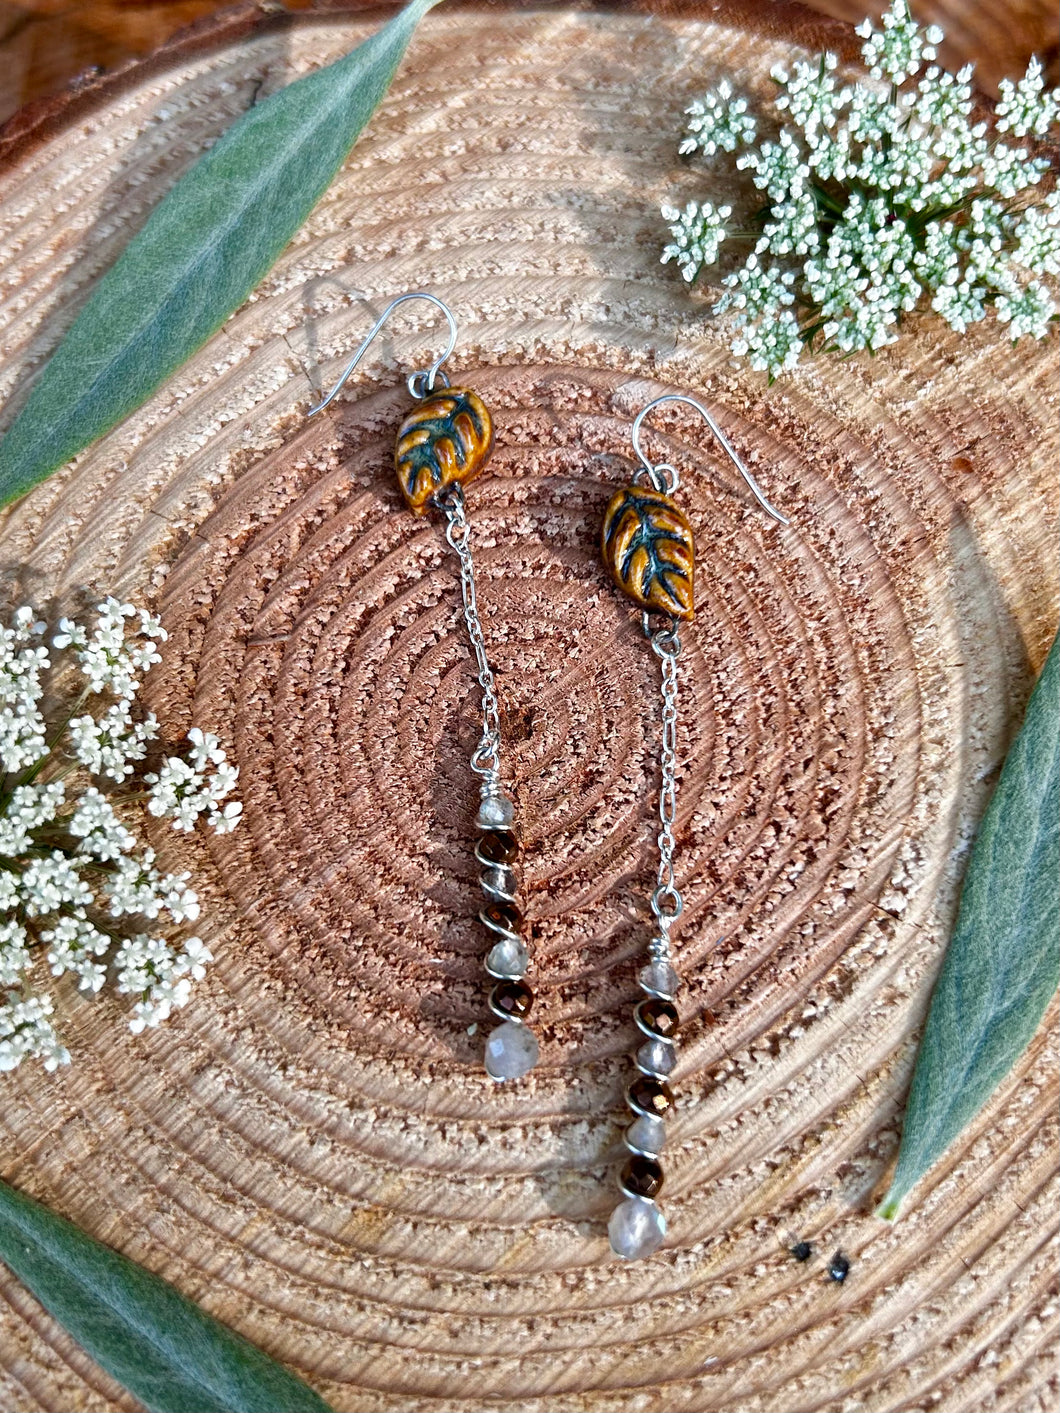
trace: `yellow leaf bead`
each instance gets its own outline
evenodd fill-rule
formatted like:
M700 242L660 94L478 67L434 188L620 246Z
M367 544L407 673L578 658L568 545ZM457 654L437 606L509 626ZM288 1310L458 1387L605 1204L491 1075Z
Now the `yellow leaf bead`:
M631 485L615 493L607 506L602 527L601 544L603 562L617 585L643 610L664 613L677 619L690 620L694 615L694 545L691 527L685 515L669 495L645 487Z
M483 401L470 389L451 387L428 393L406 416L399 429L395 450L395 467L401 490L411 510L418 515L425 514L440 491L450 484L469 482L487 463L493 444L492 418Z

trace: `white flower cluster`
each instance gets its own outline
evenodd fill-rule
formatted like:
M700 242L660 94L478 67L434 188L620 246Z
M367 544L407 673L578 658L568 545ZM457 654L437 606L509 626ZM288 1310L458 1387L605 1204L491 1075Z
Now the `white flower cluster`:
M49 665L48 651L38 642L47 625L37 620L31 608L18 609L10 628L0 629L0 761L6 771L19 771L36 763L46 752L45 724L38 707L42 692L41 674Z
M118 992L139 996L130 1019L130 1029L136 1034L169 1018L173 1009L184 1006L189 998L192 981L203 979L206 964L214 958L199 937L188 938L179 952L163 939L140 934L122 942L116 958Z
M1001 138L1043 138L1060 117L1060 90L1048 92L1037 59L1019 83L1003 82L994 132L974 121L970 65L953 76L932 62L943 36L937 26L921 31L904 0L893 0L878 29L868 19L858 29L872 83L837 84L835 55L774 69L777 109L795 125L756 145L756 120L726 82L692 106L682 152L740 151L735 163L767 198L746 264L721 281L727 290L713 310L729 313L736 327L732 350L772 377L793 366L807 346L849 352L894 343L904 314L929 307L960 333L993 310L1013 341L1025 335L1042 338L1059 313L1047 283L1060 273L1060 215L1055 188L1033 205L1028 195L1050 169L1048 159ZM684 209L662 208L673 238L662 252L662 261L676 260L688 282L715 261L728 232L729 208L691 201Z
M50 1071L71 1059L54 1029L54 999L37 985L42 973L73 979L90 996L103 988L110 960L119 992L137 997L128 1023L134 1033L159 1024L188 1001L193 981L201 979L212 955L198 936L175 940L118 930L123 919L167 920L177 926L196 921L201 907L188 873L161 873L154 850L143 845L130 826L143 793L117 797L117 808L90 779L119 785L135 774L159 728L154 715L136 711L135 700L144 674L162 658L157 646L166 636L159 622L145 611L111 598L98 607L95 621L88 628L64 618L51 646L71 650L85 682L65 722L51 741L40 708L50 656L41 639L48 629L28 606L17 609L9 628L0 628L0 988L0 1072L35 1057ZM243 806L230 798L238 777L215 736L193 726L186 756L167 756L158 774L146 775L148 810L187 832L200 820L223 834L236 827ZM78 713L90 696L106 693L116 699L94 713Z
M731 214L731 207L723 206L716 208L710 203L689 202L683 212L667 205L662 208L662 216L670 223L673 240L663 251L662 264L675 258L685 279L691 282L705 265L714 263L720 244L725 238L725 222Z
M26 1058L36 1058L42 1061L46 1070L53 1071L70 1060L69 1053L59 1040L50 1020L54 1008L50 997L31 995L21 1000L13 996L6 1005L0 1005L0 1071L13 1070Z
M122 698L97 719L88 714L72 718L68 726L69 743L76 758L93 774L120 782L133 773L135 761L142 760L146 753L146 743L158 735L158 724L153 714L148 713L140 720L134 720L129 699Z
M191 747L186 758L168 756L157 774L145 775L144 780L152 786L148 809L153 815L172 818L174 829L190 832L204 814L209 825L219 834L230 832L239 821L243 804L233 801L223 803L235 787L239 772L229 764L216 736L194 727L187 733Z
M889 78L899 85L919 71L922 60L933 60L936 56L936 47L945 39L940 27L932 26L923 35L912 18L906 0L895 0L890 10L882 16L882 31L874 31L871 20L867 19L854 31L866 41L862 48L862 54L873 78Z
M731 85L724 79L713 92L708 94L701 100L694 101L687 111L690 120L687 126L688 134L678 149L683 156L698 150L709 157L719 150L732 151L753 141L757 131L755 119L748 112L748 101L742 97L734 97Z
M62 618L53 645L57 648L71 647L88 682L88 691L98 693L107 690L122 698L131 698L137 694L142 674L162 660L155 643L167 637L158 619L130 604L122 604L111 596L97 608L98 617L91 632L70 619ZM127 629L134 624L131 636Z

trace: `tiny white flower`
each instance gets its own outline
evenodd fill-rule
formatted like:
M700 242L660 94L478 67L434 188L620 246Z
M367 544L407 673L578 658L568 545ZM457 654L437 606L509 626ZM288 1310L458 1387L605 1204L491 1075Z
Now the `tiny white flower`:
M179 964L187 967L189 974L196 980L201 980L205 975L206 965L213 960L213 955L198 936L193 936L185 941L181 955L179 959Z
M819 248L816 204L811 192L805 191L792 201L775 204L771 209L770 216L763 228L763 236L756 253L761 254L766 250L775 255L807 255Z
M72 645L83 646L87 641L87 630L75 621L64 617L60 619L59 626L60 632L52 637L52 645L60 650Z
M805 188L811 175L806 153L795 136L786 129L782 129L777 142L764 142L760 149L743 154L737 160L737 168L750 170L756 186L765 190L773 202L780 202L797 198Z
M0 915L9 913L16 910L21 905L21 896L17 874L2 867L0 871Z
M731 208L726 205L716 208L709 202L701 203L689 202L683 212L669 206L663 206L661 214L670 225L673 241L663 249L661 263L676 260L686 281L693 281L704 265L711 264L717 259L718 250L725 237L725 223L731 214Z
M208 765L221 765L226 759L226 754L219 744L219 738L211 733L205 733L198 727L194 726L187 732L187 739L192 743L188 754L190 762L196 771L205 771Z
M94 900L92 890L81 876L76 865L61 851L56 849L44 856L31 859L21 876L21 888L25 913L31 918L55 911L64 906L78 908L90 905Z
M13 619L13 631L24 641L40 637L46 630L47 626L45 622L37 619L36 614L31 606L23 605L16 610Z
M0 985L7 987L16 987L20 985L29 971L32 960L27 944L27 934L25 928L13 919L0 921Z
M50 1021L54 1008L50 996L44 995L18 1000L12 995L6 1004L0 1005L0 1071L14 1070L25 1058L39 1058L47 1071L51 1071L70 1062L70 1054L61 1043Z
M748 103L746 97L735 98L730 84L724 79L716 89L706 94L702 100L696 100L686 111L688 117L687 134L678 151L686 155L697 150L710 157L720 150L731 152L753 141L756 135L756 121L747 113Z
M124 854L131 853L137 844L135 836L125 827L110 804L98 789L90 787L81 794L74 811L67 822L68 832L81 840L80 850L101 861L114 861Z
M992 188L1003 198L1010 199L1023 190L1038 183L1048 166L1044 159L1040 162L1030 158L1026 149L1015 149L996 141L983 156L980 165L982 179L985 185Z
M955 284L959 277L961 265L954 229L949 222L931 222L924 228L924 248L914 254L914 264L919 278L931 289Z
M90 715L77 716L68 723L68 735L76 758L92 772L120 782L133 773L135 761L143 759L146 753L146 743L158 735L157 719L150 712L143 720L137 721L132 718L129 701L123 698L97 719Z
M746 324L732 344L733 352L748 359L752 368L775 377L795 366L803 349L803 342L797 319L789 310L782 310L775 318L762 320L756 324Z
M31 607L23 606L16 610L10 628L0 628L0 766L4 771L16 774L37 763L47 754L45 723L37 705L43 693L42 674L50 665L48 651L38 643L45 626L38 623Z
M62 782L51 782L46 784L23 784L14 789L0 818L0 855L13 858L24 853L30 844L32 831L53 822L65 799L65 788Z
M882 30L874 30L868 19L855 31L866 40L862 47L862 53L871 74L877 78L887 77L900 84L917 73L923 59L929 60L935 58L937 41L931 36L942 33L935 28L927 33L922 32L910 13L907 0L892 0L891 8L882 16Z
M111 946L111 939L96 928L82 916L68 915L58 919L52 928L43 930L40 935L41 941L48 946L47 961L52 974L57 977L69 972L77 976L80 989L94 993L99 991L105 981L105 969L97 959L104 956Z
M1057 316L1057 306L1041 282L1033 281L1018 292L999 294L996 301L997 317L1008 326L1008 333L1013 342L1026 334L1038 340L1046 335L1050 322Z
M810 141L807 162L809 168L818 181L825 182L833 181L841 183L846 181L858 160L853 147L850 129L844 122L820 141L816 137Z
M1045 92L1043 69L1037 57L1033 55L1023 79L1016 85L1006 79L999 84L1000 98L996 111L998 129L1003 132L1010 131L1017 137L1029 135L1044 136L1060 114L1060 89Z
M756 253L752 253L742 268L722 281L728 291L714 304L714 313L721 313L731 310L739 311L743 319L752 320L762 315L775 316L782 308L795 302L791 287L795 278L794 273L775 266L763 266Z
M167 1020L174 1009L185 1005L190 995L192 977L200 979L211 956L198 938L189 938L184 951L178 954L162 939L140 934L123 942L116 959L118 990L124 994L137 994L141 997L134 1006L128 1027L134 1034Z
M963 333L970 324L980 321L986 316L987 309L984 299L987 290L964 280L955 283L940 285L933 297L931 306L956 332Z
M91 692L98 693L108 691L121 698L129 699L137 694L143 674L162 659L155 644L167 636L158 619L130 604L109 597L97 609L97 617L92 634L68 620L61 620L61 632L53 641L56 646L72 647Z
M236 801L230 801L219 808L215 805L211 807L208 817L208 825L218 834L230 833L240 821L243 810L243 803Z
M1043 207L1032 207L1022 212L1014 231L1017 241L1014 260L1036 274L1060 275L1060 208L1058 202L1060 190L1053 190L1045 199Z
M928 127L936 126L947 131L956 125L966 128L973 106L971 83L972 65L967 65L954 75L935 66L929 68L918 84L913 114L919 123Z
M774 69L772 76L781 84L781 91L776 100L776 108L789 111L792 119L809 140L815 138L819 129L829 129L835 126L838 115L848 98L848 91L838 89L832 75L837 65L837 57L829 52L815 62L797 61L790 76L782 69Z
M191 873L185 872L180 874L168 874L160 879L157 886L157 891L161 904L170 915L175 922L196 921L200 914L200 907L197 893L186 885Z
M905 120L905 114L884 96L864 85L854 85L847 94L845 123L851 137L871 149L882 149L896 137Z
M161 876L154 866L155 854L153 849L145 848L140 856L121 856L104 880L103 889L109 901L109 912L115 917L131 914L140 914L149 919L157 918L163 905L159 890Z

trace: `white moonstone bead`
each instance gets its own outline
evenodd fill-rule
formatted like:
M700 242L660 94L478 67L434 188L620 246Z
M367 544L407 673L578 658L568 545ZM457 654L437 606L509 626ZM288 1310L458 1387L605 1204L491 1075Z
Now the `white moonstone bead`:
M680 978L669 962L662 960L653 960L638 973L638 982L642 989L652 995L672 1000L680 986Z
M615 1255L631 1260L641 1259L652 1255L664 1241L666 1230L666 1222L664 1214L652 1200L638 1197L629 1197L622 1201L614 1210L609 1221L608 1230L611 1248Z
M507 979L520 979L525 975L529 960L528 952L525 946L513 938L507 937L497 942L488 953L485 964L486 969L491 975Z
M654 1075L664 1077L672 1073L677 1061L675 1046L654 1038L642 1045L636 1055L636 1064L642 1069Z
M499 828L505 828L511 824L514 817L514 807L512 802L504 793L488 794L482 798L475 823L477 828L484 830Z
M664 1150L666 1137L664 1120L654 1115L640 1115L627 1128L625 1137L627 1145L636 1152L657 1156Z
M539 1046L536 1036L525 1025L509 1020L494 1029L487 1038L485 1050L485 1068L490 1077L499 1082L520 1077L528 1072L539 1059Z

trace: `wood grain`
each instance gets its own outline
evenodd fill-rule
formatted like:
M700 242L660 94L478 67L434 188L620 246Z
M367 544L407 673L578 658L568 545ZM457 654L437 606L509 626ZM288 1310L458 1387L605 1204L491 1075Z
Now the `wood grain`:
M2 1082L0 1173L152 1268L300 1372L343 1410L761 1411L1051 1409L1056 1398L1056 1026L1043 1028L1017 1069L891 1227L870 1216L895 1152L915 1041L948 931L968 842L1057 621L1055 342L1013 350L983 329L957 340L927 321L874 359L812 362L771 387L732 360L700 297L658 262L660 201L701 189L702 176L674 156L684 106L723 71L765 93L769 69L819 22L777 6L757 33L747 10L666 11L444 11L428 16L384 106L306 227L250 303L140 412L7 514L0 535L8 598L55 610L109 589L158 606L171 636L150 697L170 741L194 721L221 734L240 766L246 825L223 840L154 835L167 865L194 868L216 962L192 1005L157 1033L128 1035L117 999L59 1001L75 1064L55 1078L24 1070ZM269 23L102 88L13 139L0 191L7 417L92 286L167 185L258 94L342 53L379 22L375 14ZM600 513L630 471L629 428L637 409L666 388L703 396L792 527L766 522L688 408L658 413L645 442L676 465L697 539L697 614L684 663L678 869L689 904L679 935L685 1031L663 1253L640 1266L611 1261L605 1234L652 860L650 831L656 738L654 661L596 555ZM475 740L474 691L454 570L437 525L405 512L390 466L394 432L408 406L401 374L432 356L438 329L413 310L377 346L340 402L309 423L304 414L389 298L416 287L445 297L462 323L452 374L491 406L497 438L490 469L469 490L490 646L503 696L507 755L528 845L525 895L536 942L541 1067L519 1087L496 1089L479 1070L484 1002L466 757ZM14 1412L135 1408L5 1276L0 1404ZM837 1247L852 1259L844 1285L825 1276ZM806 1265L787 1252L797 1238L815 1247Z
M1043 63L1050 83L1054 85L1060 80L1060 53L1058 47L1060 16L1052 0L1005 0L1004 4L980 3L976 0L911 0L911 10L921 24L938 23L946 37L939 54L942 64L954 71L969 61L975 64L977 88L996 97L1000 79L1022 77L1032 53ZM854 25L870 14L875 20L889 6L889 0L812 0L811 8Z
M149 54L188 24L226 8L214 0L51 0L0 0L0 122L16 111L19 105L60 93L71 80ZM1022 74L1032 53L1043 60L1051 84L1060 79L1058 40L1060 21L1053 0L1010 0L986 5L979 0L916 0L914 11L922 23L939 22L948 34L942 59L954 69L969 61L977 66L977 83L985 92L996 94L998 79ZM877 17L884 7L880 0L810 0L809 8L855 24L869 14ZM285 10L305 10L312 0L282 0Z

